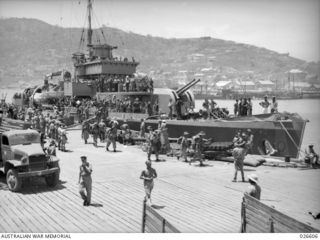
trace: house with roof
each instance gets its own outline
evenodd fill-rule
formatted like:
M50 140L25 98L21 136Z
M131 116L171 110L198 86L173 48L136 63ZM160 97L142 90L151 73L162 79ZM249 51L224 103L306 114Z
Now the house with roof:
M233 88L233 82L230 80L221 80L217 82L216 81L215 88L219 90L225 89L229 89Z
M275 83L269 80L261 80L256 83L256 88L259 90L270 91L274 90L276 86L275 87Z

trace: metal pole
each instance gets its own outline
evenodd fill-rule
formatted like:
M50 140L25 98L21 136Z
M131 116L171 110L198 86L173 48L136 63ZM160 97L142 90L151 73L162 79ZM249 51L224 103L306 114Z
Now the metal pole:
M88 0L88 6L87 4L88 14L88 29L87 36L88 40L87 38L88 42L87 45L90 46L92 45L92 33L91 18L92 4L91 0Z

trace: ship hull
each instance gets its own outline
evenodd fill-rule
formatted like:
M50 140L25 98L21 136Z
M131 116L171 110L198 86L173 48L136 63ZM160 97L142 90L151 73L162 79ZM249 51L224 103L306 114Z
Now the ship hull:
M288 156L298 159L304 133L305 126L307 121L296 115L289 120L277 121L279 120L272 120L272 115L259 115L248 118L242 118L231 120L166 120L166 125L168 129L169 137L176 138L182 136L184 131L188 131L191 137L203 130L206 134L205 139L213 138L212 139L217 142L231 142L238 130L245 131L251 128L254 138L253 147L251 151L252 154L266 155L265 144L266 140L269 141L273 148L277 150L276 156L280 156L284 157ZM140 129L140 119L132 117L126 119L131 129L139 131ZM146 120L146 126L152 126L153 129L156 129L158 125L158 120ZM122 123L124 118L117 118L120 124Z

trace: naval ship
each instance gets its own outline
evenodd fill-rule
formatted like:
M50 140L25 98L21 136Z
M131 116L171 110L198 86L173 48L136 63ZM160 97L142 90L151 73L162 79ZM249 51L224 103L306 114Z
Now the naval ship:
M151 116L147 113L137 112L132 113L117 111L118 112L109 111L109 117L116 119L121 125L124 121L129 125L131 129L139 131L141 119L146 119L146 125L157 129L159 119L166 119L166 125L168 129L169 136L173 138L180 137L186 130L191 135L195 135L201 131L206 132L206 138L211 138L215 141L220 142L230 142L239 130L246 131L250 128L254 136L253 148L251 153L264 155L267 154L266 143L270 143L275 150L274 154L278 156L298 158L307 121L297 114L287 113L268 114L224 119L191 120L171 119L166 118L169 113L169 98L174 106L179 102L182 115L191 106L195 106L195 97L190 89L201 80L196 78L184 86L176 90L167 88L154 88L151 90L141 90L111 91L104 87L110 78L124 79L129 78L137 81L149 81L148 76L140 76L136 69L140 63L133 58L130 59L126 57L122 58L114 57L113 52L118 47L103 43L93 43L92 39L93 31L91 24L92 10L92 1L88 0L87 5L88 26L86 27L87 33L87 52L77 52L72 55L72 59L74 66L74 76L72 77L70 72L60 71L55 74L48 76L47 80L54 75L60 77L56 89L56 96L51 89L51 97L47 95L49 91L48 83L46 83L47 87L36 87L31 95L31 102L44 102L50 98L59 96L80 97L94 97L100 102L122 100L128 100L133 101L138 99L140 103L157 106L159 115Z

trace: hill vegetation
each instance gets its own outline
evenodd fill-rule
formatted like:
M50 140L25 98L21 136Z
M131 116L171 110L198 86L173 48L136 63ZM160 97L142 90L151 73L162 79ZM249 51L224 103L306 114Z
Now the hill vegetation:
M231 70L236 74L240 74L244 72L251 72L263 79L269 78L285 78L288 70L297 68L306 71L308 75L319 76L320 63L308 63L302 60L291 57L287 54L282 54L263 48L209 37L181 39L168 39L157 37L145 36L112 28L102 27L104 38L100 31L95 30L95 41L105 42L104 37L109 44L119 46L114 54L130 58L133 56L140 64L137 70L148 73L151 71L160 73L165 72L176 73L180 70L187 70L195 73L206 67L210 67ZM42 81L45 74L66 68L72 72L71 54L80 50L79 46L82 29L76 28L64 28L53 26L41 21L33 19L25 19L11 18L9 19L0 19L0 82L5 85L22 84L35 84ZM196 61L191 57L197 54L203 56L204 60ZM312 77L313 81L319 81L318 77Z

